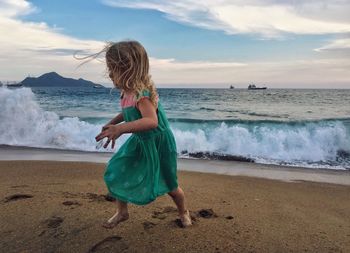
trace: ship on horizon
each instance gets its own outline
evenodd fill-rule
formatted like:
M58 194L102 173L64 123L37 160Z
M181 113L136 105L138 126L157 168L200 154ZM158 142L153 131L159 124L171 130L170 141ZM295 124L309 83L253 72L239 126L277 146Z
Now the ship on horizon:
M248 86L248 90L256 90L267 89L267 87L256 87L256 85L254 84L249 84Z

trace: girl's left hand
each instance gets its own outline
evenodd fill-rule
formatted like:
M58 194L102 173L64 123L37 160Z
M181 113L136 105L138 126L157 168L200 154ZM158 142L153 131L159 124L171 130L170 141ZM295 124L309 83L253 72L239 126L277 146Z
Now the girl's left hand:
M122 134L122 133L119 126L117 125L108 125L104 127L105 129L99 134L95 137L95 139L97 142L106 137L108 137L108 139L104 146L104 148L107 148L110 142L112 141L112 149L114 148L115 144L115 140L121 136Z

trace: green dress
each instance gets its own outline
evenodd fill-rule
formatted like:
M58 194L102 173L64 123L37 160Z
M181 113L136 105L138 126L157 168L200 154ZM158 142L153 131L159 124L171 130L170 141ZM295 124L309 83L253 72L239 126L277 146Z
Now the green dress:
M140 132L133 133L112 157L108 162L106 168L104 175L104 179L110 195L124 202L130 202L139 205L144 205L150 203L159 196L174 190L178 187L177 178L177 153L175 139L170 127L164 111L159 101L158 102L157 114L158 118L158 127L154 129ZM136 105L139 100L150 96L150 92L145 90L138 96L128 96L124 95L121 99L122 110L124 121L128 122L143 118Z

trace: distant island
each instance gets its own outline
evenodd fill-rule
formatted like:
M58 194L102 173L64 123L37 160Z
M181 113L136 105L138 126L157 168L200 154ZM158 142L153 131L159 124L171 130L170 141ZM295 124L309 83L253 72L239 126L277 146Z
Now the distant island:
M77 79L67 78L63 77L55 72L50 72L45 74L44 74L36 78L34 77L28 77L24 79L21 83L23 86L30 87L87 87L102 88L105 86L98 84L94 83L90 81L85 80L81 78Z

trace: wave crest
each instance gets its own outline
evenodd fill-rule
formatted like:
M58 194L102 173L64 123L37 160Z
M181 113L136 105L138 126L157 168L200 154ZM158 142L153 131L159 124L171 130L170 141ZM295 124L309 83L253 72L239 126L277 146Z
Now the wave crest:
M349 119L333 119L310 121L283 122L279 121L253 121L231 120L226 121L212 120L179 119L170 121L176 140L178 153L184 156L192 156L189 154L203 154L207 157L212 157L231 156L241 157L264 163L270 163L306 165L315 164L319 167L332 167L340 166L344 168L350 168L350 124ZM30 88L23 88L12 90L1 86L0 91L0 144L23 146L57 148L90 151L96 151L96 143L94 138L100 131L102 125L89 123L76 117L66 117L61 119L56 113L43 110L37 102L33 93ZM124 134L117 142L117 149L130 136ZM114 151L110 149L103 149L99 151Z

